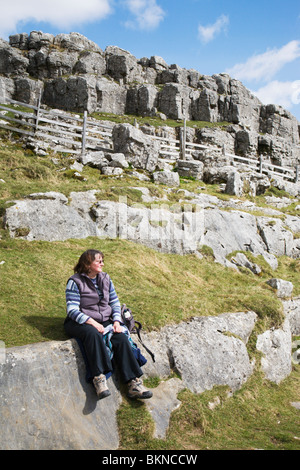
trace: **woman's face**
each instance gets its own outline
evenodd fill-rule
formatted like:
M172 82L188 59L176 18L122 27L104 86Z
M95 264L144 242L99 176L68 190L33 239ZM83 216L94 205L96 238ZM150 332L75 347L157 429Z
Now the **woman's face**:
M97 274L102 272L102 270L104 263L100 254L96 254L95 257L94 261L90 264L89 272L88 273L89 277L93 278L96 277Z

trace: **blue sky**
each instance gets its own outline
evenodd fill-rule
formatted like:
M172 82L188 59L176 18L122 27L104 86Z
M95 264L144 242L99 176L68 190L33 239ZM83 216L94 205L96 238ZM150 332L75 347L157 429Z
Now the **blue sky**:
M238 79L265 103L280 104L300 120L300 0L118 0L10 0L0 0L0 37L7 40L11 34L38 30L54 34L74 32L79 32L95 42L104 50L109 45L116 45L131 52L136 58L160 56L170 65L175 64L188 69L192 68L203 74L209 75L226 72L232 77Z

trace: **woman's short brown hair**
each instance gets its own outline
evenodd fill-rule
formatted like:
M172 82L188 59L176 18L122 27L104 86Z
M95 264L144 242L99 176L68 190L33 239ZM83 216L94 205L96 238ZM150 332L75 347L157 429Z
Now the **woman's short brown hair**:
M101 254L102 260L104 260L104 255L101 251L93 249L89 249L84 252L80 257L77 263L74 267L74 272L76 273L83 274L87 274L89 270L91 263L94 261L97 254Z

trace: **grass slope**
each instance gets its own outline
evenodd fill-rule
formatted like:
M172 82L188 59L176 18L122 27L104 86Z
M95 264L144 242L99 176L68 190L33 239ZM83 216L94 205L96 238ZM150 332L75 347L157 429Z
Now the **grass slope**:
M270 287L266 285L264 278L244 273L239 273L205 259L201 260L192 255L184 256L163 254L137 244L124 240L100 240L96 238L89 238L84 240L70 240L62 242L46 242L38 241L30 242L20 239L0 240L1 260L5 262L0 266L1 278L1 303L0 307L1 329L1 338L8 347L47 340L63 339L62 324L65 313L65 301L64 292L67 279L73 272L73 268L79 256L85 249L92 248L101 249L105 255L105 271L111 275L121 302L131 307L137 319L141 321L145 330L159 329L165 325L187 320L193 316L215 315L226 312L254 310L258 314L263 327L279 326L282 318L282 309L281 304Z

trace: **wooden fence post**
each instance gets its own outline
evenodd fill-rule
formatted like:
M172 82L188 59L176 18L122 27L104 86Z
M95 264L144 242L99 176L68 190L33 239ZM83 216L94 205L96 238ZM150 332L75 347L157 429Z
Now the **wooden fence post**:
M186 119L184 119L184 125L183 130L181 127L180 138L180 147L181 159L183 160L187 159L185 158L186 154Z
M85 154L86 136L87 118L87 111L84 111L83 123L82 138L82 142L81 155L83 155Z
M43 92L41 88L40 90L39 97L37 103L36 115L35 120L35 124L34 133L36 133L38 129L39 120L40 112L41 103L42 93Z
M259 166L259 173L261 174L262 173L263 159L262 155L260 155Z
M179 158L182 159L183 159L183 130L180 126L179 142L179 147L180 147L179 149L180 153Z

